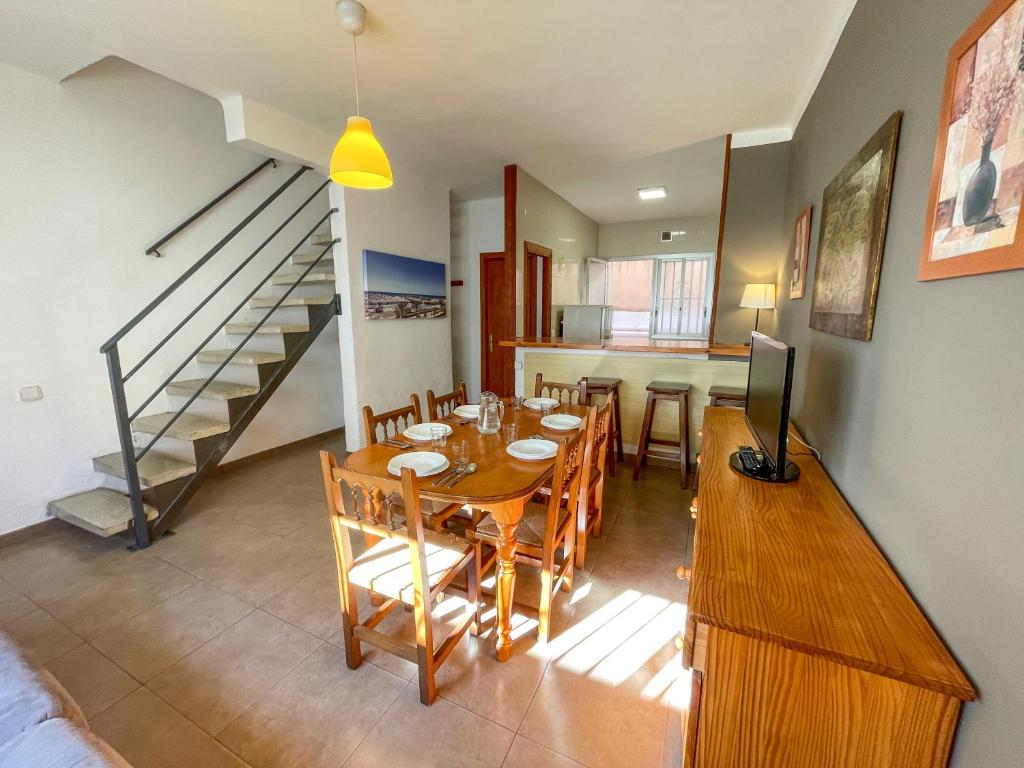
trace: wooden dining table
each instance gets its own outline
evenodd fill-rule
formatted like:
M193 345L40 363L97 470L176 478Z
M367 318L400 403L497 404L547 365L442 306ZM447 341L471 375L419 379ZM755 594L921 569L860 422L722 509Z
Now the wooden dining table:
M463 477L454 488L435 487L430 478L423 478L418 485L423 498L449 503L468 505L491 514L499 531L497 548L495 593L497 620L495 655L500 662L511 658L511 625L516 566L516 528L523 515L526 503L553 475L554 459L522 460L508 454L503 433L481 434L476 427L476 422L462 423L453 418L444 421L453 429L444 448L432 448L429 440L422 443L422 449L438 451L452 459L451 447L454 441L466 440L469 446L469 461L476 464L476 471ZM378 442L351 453L344 462L347 469L375 477L390 477L387 467L390 460L402 450ZM502 424L518 423L520 440L537 433L555 441L566 438L567 431L549 429L541 425L541 412L525 407L514 410L506 400ZM586 407L562 403L556 413L585 417ZM411 443L415 442L399 436L399 440Z

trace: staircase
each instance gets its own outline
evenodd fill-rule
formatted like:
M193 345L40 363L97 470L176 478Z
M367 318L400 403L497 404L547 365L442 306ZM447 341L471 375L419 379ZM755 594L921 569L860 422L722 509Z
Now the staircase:
M299 169L245 219L100 348L108 363L120 450L93 459L93 469L106 475L124 491L102 487L50 502L49 514L103 537L126 532L132 539L132 548L143 548L162 535L270 398L320 333L340 312L331 252L336 241L323 229L334 209L327 212L206 338L143 403L130 410L123 385L137 372L319 195L328 182L324 182L211 293L124 375L118 344L141 321L191 277L248 224L255 220L278 196L311 169ZM273 161L267 161L148 250L160 257L156 249ZM173 410L153 410L154 401L163 394Z

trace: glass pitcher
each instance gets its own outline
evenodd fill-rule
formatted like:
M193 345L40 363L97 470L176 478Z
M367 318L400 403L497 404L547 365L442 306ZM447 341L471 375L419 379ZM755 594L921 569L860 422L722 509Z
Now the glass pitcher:
M481 434L497 434L501 428L501 420L504 415L504 405L498 396L491 392L482 392L480 398L479 416L477 422L477 428Z

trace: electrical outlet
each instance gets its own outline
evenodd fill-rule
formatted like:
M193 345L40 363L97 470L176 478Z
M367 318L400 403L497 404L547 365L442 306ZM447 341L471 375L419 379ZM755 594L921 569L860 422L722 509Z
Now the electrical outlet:
M43 394L41 386L35 385L21 388L18 393L19 399L23 402L31 402L43 399Z

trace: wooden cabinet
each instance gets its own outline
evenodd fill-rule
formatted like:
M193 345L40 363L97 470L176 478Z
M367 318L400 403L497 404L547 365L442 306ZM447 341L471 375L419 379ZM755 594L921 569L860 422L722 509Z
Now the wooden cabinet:
M685 768L940 768L947 765L961 706L975 698L975 690L814 457L792 456L802 470L797 482L769 485L743 476L728 467L728 455L740 445L753 443L741 411L709 407L705 413L693 563L679 575L690 579L688 617L682 644L685 665L692 670L691 706L682 716Z

